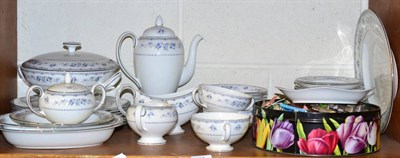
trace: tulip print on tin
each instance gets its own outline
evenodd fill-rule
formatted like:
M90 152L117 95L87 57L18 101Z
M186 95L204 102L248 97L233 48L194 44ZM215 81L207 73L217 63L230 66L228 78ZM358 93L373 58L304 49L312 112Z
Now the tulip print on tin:
M356 155L367 154L376 152L380 150L380 131L379 127L381 114L379 107L371 104L363 103L367 110L362 112L332 113L306 112L290 112L271 109L263 109L258 103L253 110L254 120L252 125L253 143L256 147L267 151L291 154L313 156L333 156Z

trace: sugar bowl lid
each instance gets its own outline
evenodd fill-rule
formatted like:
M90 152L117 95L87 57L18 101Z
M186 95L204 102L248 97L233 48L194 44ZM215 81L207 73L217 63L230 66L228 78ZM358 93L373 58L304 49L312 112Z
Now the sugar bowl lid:
M70 74L71 73L66 73L65 76L65 81L64 83L60 83L50 86L47 90L47 91L54 92L71 93L75 93L86 92L90 91L84 86L79 84L73 83L72 82L72 78Z
M156 25L145 30L142 36L143 37L161 37L166 38L164 37L176 38L175 33L169 28L163 26L163 21L161 16L157 16L155 24Z
M75 42L64 42L63 45L67 51L61 51L42 54L32 58L28 60L22 64L22 68L26 68L30 69L50 71L76 72L99 71L111 70L115 70L119 69L118 64L114 61L110 59L100 55L92 53L80 51L76 51L81 47L81 43Z

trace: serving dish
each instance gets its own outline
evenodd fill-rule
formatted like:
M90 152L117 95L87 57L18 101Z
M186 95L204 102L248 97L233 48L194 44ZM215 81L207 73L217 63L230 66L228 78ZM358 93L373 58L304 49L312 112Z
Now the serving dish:
M11 144L18 148L35 149L56 149L77 148L88 147L100 145L106 141L110 138L115 128L120 126L124 124L124 121L121 116L114 115L115 119L108 123L102 125L98 125L86 126L86 128L79 127L63 128L32 127L27 127L19 124L12 121L8 114L0 116L0 129L2 132L5 139Z
M294 103L325 103L348 104L356 104L360 101L365 97L367 97L367 94L373 89L359 90L350 90L328 87L320 87L301 89L289 89L281 87L277 87L278 89Z
M361 14L357 25L355 39L354 49L355 77L364 81L364 85L366 89L374 87L374 94L368 98L367 102L377 105L381 108L382 117L381 126L382 133L384 132L389 122L394 98L397 91L397 75L395 76L397 70L394 58L390 48L389 42L383 25L380 20L373 11L367 9Z
M64 42L63 44L67 51L62 51L47 53L33 57L22 64L18 66L18 76L29 86L36 85L40 86L44 89L47 89L47 87L55 84L64 82L64 77L67 72L71 74L74 83L77 83L85 86L90 87L97 83L105 84L109 78L114 78L114 81L108 82L109 86L103 85L109 90L115 88L122 76L117 74L120 69L116 62L103 56L96 54L87 52L77 51L81 46L81 44L76 42Z
M48 120L42 117L35 115L31 110L27 109L23 109L18 111L12 112L8 116L15 122L28 127L39 127L60 128L82 127L83 127L95 125L98 125L110 122L114 119L114 115L110 112L101 110L97 111L91 115L83 122L79 124L57 124L49 122Z

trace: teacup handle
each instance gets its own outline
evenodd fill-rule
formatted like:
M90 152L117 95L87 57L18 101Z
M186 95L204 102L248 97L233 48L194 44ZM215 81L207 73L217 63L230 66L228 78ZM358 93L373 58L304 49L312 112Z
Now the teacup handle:
M203 93L201 89L197 88L195 88L192 92L192 94L193 100L195 104L204 108L207 109L207 106L205 104L201 103L202 102L198 99L198 97L199 99L198 94L200 90L202 94Z
M121 72L119 71L117 72L110 77L110 78L105 81L106 82L104 82L100 84L104 86L102 87L105 87L106 91L110 91L116 88L117 86L117 85L122 78Z
M135 118L136 126L139 132L142 132L140 133L147 131L143 126L142 123L142 119L140 119L146 115L146 109L143 108L143 105L137 105L135 111Z
M100 84L95 84L93 87L92 85L91 92L94 96L95 92L95 90L97 87L100 88L102 97L101 98L100 102L95 108L93 111L93 113L97 111L104 106L104 102L106 97L106 92L104 87Z
M252 108L255 102L254 98L251 98L251 101L249 105L245 110L246 111Z
M224 134L222 139L221 140L222 142L226 142L230 139L231 135L231 127L229 123L225 123L224 126Z
M136 103L135 102L135 99L137 94L136 94L137 92L136 91L131 85L125 84L126 85L122 85L120 89L117 92L115 98L116 104L120 112L125 116L127 115L127 112L123 109L121 103L120 105L121 93L124 92L125 90L129 90L133 93L131 93L133 97L133 101L132 104Z
M37 89L39 93L39 97L41 97L43 93L43 89L40 86L34 85L32 86L28 89L28 90L26 94L26 102L30 110L35 114L41 117L46 118L45 114L39 111L36 111L33 107L31 103L30 94L30 93L36 89Z

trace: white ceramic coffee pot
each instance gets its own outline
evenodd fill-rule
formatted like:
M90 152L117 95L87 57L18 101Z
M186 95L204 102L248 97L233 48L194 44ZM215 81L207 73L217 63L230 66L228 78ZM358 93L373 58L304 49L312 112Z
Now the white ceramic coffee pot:
M142 91L147 94L156 95L173 93L176 92L177 88L189 82L193 75L195 70L197 46L203 37L197 34L192 40L188 58L184 66L184 48L181 41L170 28L164 27L162 18L159 15L156 20L156 25L145 30L142 36L137 39L133 33L129 32L124 32L118 39L116 47L116 58L118 63L122 69L123 73ZM126 38L132 38L134 45L134 64L135 76L128 72L122 63L120 53L122 44Z

